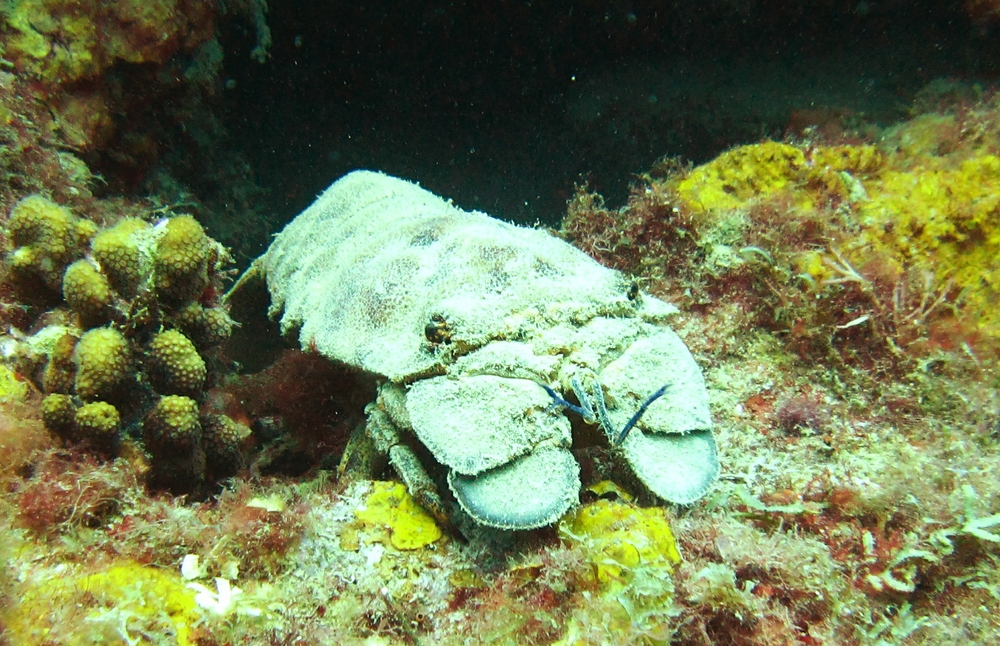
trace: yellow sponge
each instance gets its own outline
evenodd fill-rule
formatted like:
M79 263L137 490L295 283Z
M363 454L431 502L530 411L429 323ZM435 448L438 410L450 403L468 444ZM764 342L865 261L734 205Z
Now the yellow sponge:
M805 154L796 147L776 142L765 142L760 144L742 146L721 154L710 162L696 168L678 184L677 191L680 197L696 210L713 212L742 207L748 200L767 197L785 188L802 176L806 166Z
M631 504L600 499L582 507L560 523L560 533L571 542L581 544L594 566L598 585L605 591L616 591L629 584L638 566L669 574L681 558L664 509L660 507L641 508Z
M419 549L436 541L442 536L442 532L432 517L412 498L403 484L397 482L375 481L371 492L366 499L363 507L354 512L358 520L365 524L387 533L389 542L396 548L403 550Z
M100 564L89 571L71 564L59 565L58 575L32 575L19 585L19 601L4 613L5 629L12 645L37 646L44 644L96 644L123 645L129 643L164 644L179 646L192 646L200 641L195 636L195 626L204 620L195 599L195 592L188 588L178 572L126 561L91 559Z

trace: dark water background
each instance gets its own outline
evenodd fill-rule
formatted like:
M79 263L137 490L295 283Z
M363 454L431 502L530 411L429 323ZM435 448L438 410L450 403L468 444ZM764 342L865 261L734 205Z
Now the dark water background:
M338 176L355 168L373 168L414 180L466 207L518 222L558 223L575 183L586 180L614 204L621 204L634 177L666 154L699 163L734 145L783 135L802 114L834 115L843 122L887 124L904 117L917 91L938 77L990 84L997 76L1000 27L992 16L974 17L960 1L806 2L707 0L696 2L381 2L272 2L268 20L274 38L269 60L262 64L249 57L255 37L251 26L230 20L221 39L225 48L223 120L235 146L249 163L263 192L257 200L276 230Z

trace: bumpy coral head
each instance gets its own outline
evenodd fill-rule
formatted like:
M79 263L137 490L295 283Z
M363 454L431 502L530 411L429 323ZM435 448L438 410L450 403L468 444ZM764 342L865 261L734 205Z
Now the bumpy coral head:
M176 451L184 451L200 441L202 432L197 402L189 397L170 395L161 398L147 416L143 424L143 438L155 453L170 453Z
M107 279L94 264L85 259L73 262L67 269L63 277L62 289L64 300L79 317L82 326L86 328L104 324L110 320L114 297Z
M176 323L184 333L190 339L200 348L209 348L221 344L231 336L234 322L225 309L216 307L207 308L196 302L190 302L178 311L175 319Z
M158 244L154 261L155 287L158 295L166 302L176 304L199 297L210 282L209 272L214 266L218 258L218 246L207 236L199 223L192 216L179 216L167 221L166 230Z
M149 270L151 259L147 250L152 231L152 226L141 220L133 218L125 218L111 228L98 234L94 239L91 246L91 254L100 265L110 283L119 294L128 299L135 296L142 279Z
M119 390L127 383L132 367L131 351L128 340L118 330L105 327L93 329L82 336L75 349L76 374L75 381L75 390L77 395L87 401L120 398L123 393Z
M42 410L43 422L48 429L63 438L69 440L75 439L75 416L77 408L70 395L57 393L46 396L42 403Z
M76 410L74 418L76 433L79 438L85 441L93 448L106 453L114 451L118 441L118 432L120 425L120 414L114 406L106 402L93 402L84 405Z
M183 334L176 330L167 330L156 335L149 344L147 366L152 382L159 393L175 395L197 395L203 388L207 372L206 364L191 341Z
M87 245L97 230L96 225L88 220L77 219L68 208L59 205L40 195L31 195L19 201L11 211L8 229L12 249L7 256L7 265L18 288L25 296L38 296L38 289L55 294L61 290L63 272L69 263L82 256Z
M232 476L245 465L240 447L243 440L250 435L250 428L238 423L226 415L214 414L204 416L201 421L203 434L202 443L206 456L206 466L213 479L217 479Z

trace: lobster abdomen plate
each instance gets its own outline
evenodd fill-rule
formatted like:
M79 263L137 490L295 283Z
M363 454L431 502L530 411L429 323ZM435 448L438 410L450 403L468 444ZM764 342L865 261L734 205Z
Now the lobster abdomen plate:
M434 315L447 322L452 343L466 351L492 340L516 337L524 312L551 325L564 321L586 321L598 315L624 315L635 311L627 296L629 284L620 274L603 267L578 250L543 231L511 225L478 212L467 212L410 182L369 171L354 171L336 182L279 234L262 260L272 301L271 315L281 314L282 333L298 330L301 347L398 382L441 371L443 353L425 337L425 328Z

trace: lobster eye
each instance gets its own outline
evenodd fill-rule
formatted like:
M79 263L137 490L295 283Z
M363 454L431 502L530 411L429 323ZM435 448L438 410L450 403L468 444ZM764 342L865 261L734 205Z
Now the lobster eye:
M451 339L451 331L449 325L442 315L438 314L433 314L429 322L425 325L424 332L425 336L430 343L435 344L449 343Z

